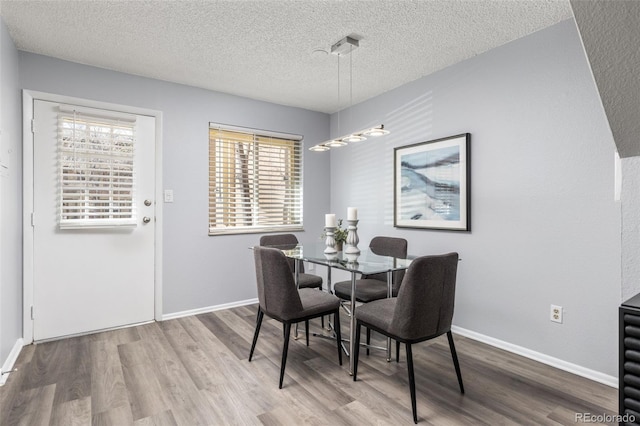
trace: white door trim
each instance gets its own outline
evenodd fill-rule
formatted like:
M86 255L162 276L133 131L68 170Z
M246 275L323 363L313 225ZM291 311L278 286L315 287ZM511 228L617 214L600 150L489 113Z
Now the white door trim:
M34 114L34 100L40 100L129 113L154 117L156 125L155 132L155 196L156 204L155 208L156 220L155 232L154 301L154 317L156 321L162 321L162 231L163 227L162 168L162 111L128 106L28 90L23 90L23 336L24 344L29 344L33 342L33 321L31 315L31 309L33 305L34 235L32 224L32 214L34 206L34 135L32 131L32 121Z

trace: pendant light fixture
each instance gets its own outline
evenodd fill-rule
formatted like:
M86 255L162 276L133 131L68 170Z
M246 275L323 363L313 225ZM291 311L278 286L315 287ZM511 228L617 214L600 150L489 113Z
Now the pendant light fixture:
M388 130L384 129L384 124L380 125L352 133L338 138L332 139L309 148L309 150L316 152L328 151L331 148L335 148L344 146L350 143L360 142L365 140L369 137L374 137L383 136L390 133ZM347 36L331 46L331 53L338 56L338 104L337 127L340 132L340 57L349 54L350 56L350 103L349 110L352 111L353 105L353 75L352 58L351 54L353 50L359 46L359 41L352 37Z

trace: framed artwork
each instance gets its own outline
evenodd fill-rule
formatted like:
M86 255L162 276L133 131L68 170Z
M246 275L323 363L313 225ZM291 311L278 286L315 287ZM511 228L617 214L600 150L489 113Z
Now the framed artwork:
M470 231L470 133L458 135L396 148L394 152L394 226L400 228L411 228L458 231Z

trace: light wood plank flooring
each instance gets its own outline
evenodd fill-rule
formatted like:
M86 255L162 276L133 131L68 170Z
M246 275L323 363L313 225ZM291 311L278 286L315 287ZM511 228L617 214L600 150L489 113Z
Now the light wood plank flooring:
M16 365L18 369L0 389L0 425L223 425L234 424L295 425L387 425L412 424L411 408L403 349L400 362L387 363L383 352L374 351L367 357L362 350L357 383L347 372L348 357L340 368L334 342L314 337L307 348L303 339L291 341L283 389L277 389L282 342L281 324L265 318L253 361L247 362L256 316L256 305L24 347ZM466 393L460 394L446 339L442 337L414 346L419 423L425 425L503 425L576 424L575 413L612 414L617 413L617 390L459 336L455 336ZM319 328L319 320L312 327Z

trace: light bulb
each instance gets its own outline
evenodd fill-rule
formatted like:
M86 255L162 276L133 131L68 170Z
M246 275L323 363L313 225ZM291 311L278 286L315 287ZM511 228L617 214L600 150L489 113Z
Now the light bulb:
M359 135L351 135L341 139L345 142L360 142L366 140L366 137Z
M390 132L384 129L384 126L382 126L378 127L372 128L362 133L364 134L364 135L372 137L377 137L389 134Z

